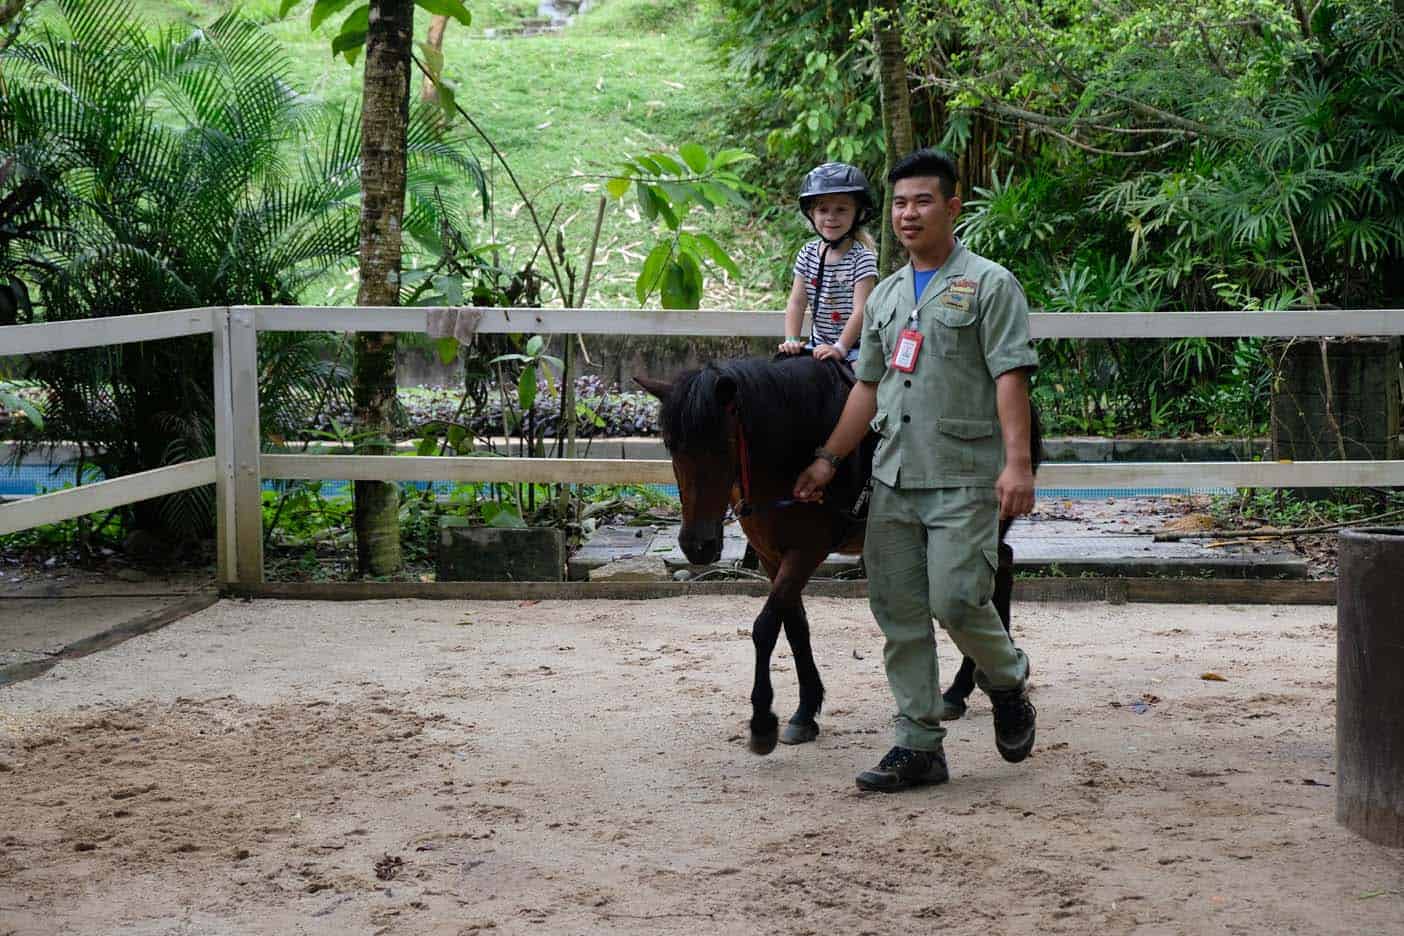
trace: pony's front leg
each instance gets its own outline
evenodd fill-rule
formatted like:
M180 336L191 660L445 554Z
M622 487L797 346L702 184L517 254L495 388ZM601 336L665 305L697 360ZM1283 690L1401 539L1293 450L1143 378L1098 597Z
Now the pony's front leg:
M800 705L779 740L790 745L813 741L819 733L816 718L822 704L824 691L811 648L809 626L802 601L802 592L813 573L827 554L827 548L812 545L808 548L786 550L771 576L772 588L767 605L784 628L791 647L799 684ZM826 543L822 536L810 535L811 543Z
M772 710L773 692L770 676L770 661L782 624L782 618L771 596L751 627L755 653L755 675L751 699L753 714L750 723L749 750L759 755L766 755L774 751L778 738L778 719Z
M792 651L799 683L799 707L784 728L780 737L780 742L791 745L814 741L820 733L816 718L822 707L824 689L812 650L809 625L802 601L784 615L785 632Z

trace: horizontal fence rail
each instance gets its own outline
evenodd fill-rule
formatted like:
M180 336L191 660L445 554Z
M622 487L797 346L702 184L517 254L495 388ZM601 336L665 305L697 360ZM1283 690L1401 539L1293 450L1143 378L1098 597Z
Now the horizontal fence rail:
M190 461L16 501L0 508L0 535L11 533L198 487L216 482L216 459L212 457Z
M674 484L674 476L670 461L657 459L566 459L491 457L263 455L259 461L262 477L271 479L445 481L501 483L562 483L607 484L647 483Z
M671 461L659 459L556 459L509 457L357 456L263 455L260 460L262 477L269 479L439 481L495 483L674 484ZM1046 463L1038 470L1037 487L1044 489L1091 488L1205 488L1380 487L1404 486L1404 460L1396 461L1223 462Z
M80 321L0 327L0 358L206 334L213 336L216 456L0 505L0 535L214 483L216 487L220 582L255 586L263 580L261 486L262 479L448 481L493 483L672 484L671 462L663 459L549 459L493 457L298 455L260 454L257 331L354 331L427 332L431 314L440 320L466 314L478 333L777 337L786 332L782 312L705 310L338 307L235 306L202 308ZM1123 313L1032 313L1030 332L1037 339L1130 339L1259 337L1404 336L1404 310L1369 310ZM1404 461L1363 461L1044 464L1038 476L1039 488L1191 488L1404 487Z
M225 313L222 307L203 308L70 321L0 327L0 357L51 352L189 336L210 334L214 326L214 315Z
M1391 336L1404 334L1404 310L1333 310L1325 311L1293 311L1118 313L1113 312L1033 313L1029 318L1033 338L1122 338ZM785 335L784 312L770 311L475 308L482 317L476 328L481 333L602 334L773 337ZM440 307L233 307L253 311L259 331L346 330L404 332L426 332L431 312L458 311Z

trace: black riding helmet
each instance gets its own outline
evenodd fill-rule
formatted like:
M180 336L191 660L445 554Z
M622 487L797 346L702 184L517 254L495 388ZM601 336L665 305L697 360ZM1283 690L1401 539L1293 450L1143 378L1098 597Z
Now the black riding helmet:
M848 164L837 162L830 162L819 166L809 172L804 180L799 197L800 211L813 223L811 211L813 200L822 195L851 194L855 196L858 206L853 228L843 236L850 236L853 232L876 216L877 212L875 200L867 179L859 169ZM837 240L830 245L837 245Z

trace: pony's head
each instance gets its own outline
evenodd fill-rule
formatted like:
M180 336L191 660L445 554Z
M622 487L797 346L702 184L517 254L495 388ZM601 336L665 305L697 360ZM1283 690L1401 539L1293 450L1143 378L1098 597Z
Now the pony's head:
M660 401L660 419L664 443L670 455L682 506L682 524L678 543L691 563L708 564L720 559L723 543L723 521L740 471L737 450L738 417L736 407L738 388L736 380L712 365L680 375L673 383L637 377L634 381Z
M796 477L811 462L814 448L825 440L842 411L849 387L838 365L798 355L777 360L758 358L725 360L682 374L671 383L636 378L636 382L661 401L660 411L663 440L671 456L684 513L679 545L692 563L713 563L721 556L723 519L735 488L742 479L742 450L747 464L745 498L786 498ZM751 505L766 517L780 516L777 512L764 513L765 501Z

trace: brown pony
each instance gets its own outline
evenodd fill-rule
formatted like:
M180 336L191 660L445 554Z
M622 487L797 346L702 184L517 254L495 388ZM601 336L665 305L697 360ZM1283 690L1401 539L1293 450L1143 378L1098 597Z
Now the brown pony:
M755 661L749 747L756 754L770 754L778 741L795 745L816 739L824 691L813 653L801 591L829 553L862 554L864 523L852 511L867 481L872 452L870 443L843 463L820 504L793 501L792 485L836 425L853 382L851 371L838 363L799 356L774 359L741 359L716 363L682 374L673 383L637 378L635 382L659 399L663 441L671 456L682 505L681 548L693 564L710 564L720 559L727 508L735 513L771 584L770 595L752 627ZM799 706L781 733L771 706L770 658L782 627L791 646L799 682ZM1013 553L1003 541L1009 521L1000 527L1000 562L993 601L1008 630ZM974 663L966 658L945 698L947 718L959 718L974 687ZM1036 413L1032 437L1035 465L1041 448Z

